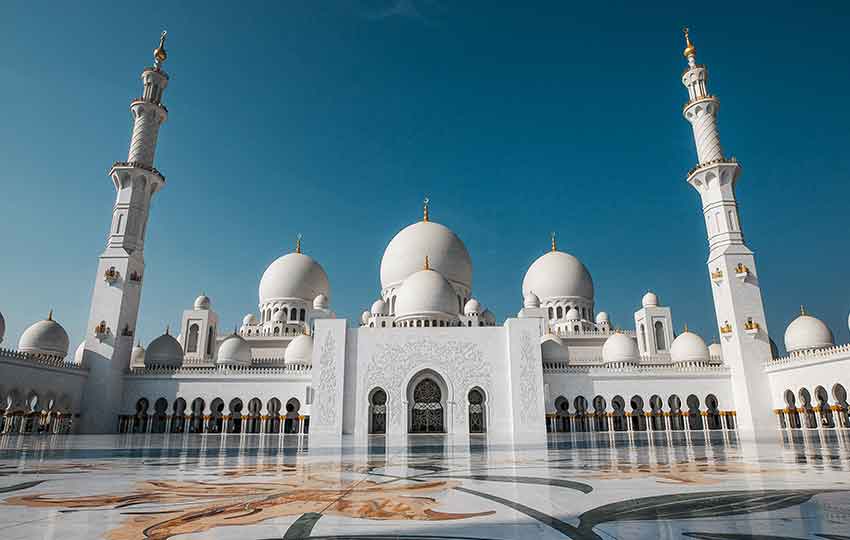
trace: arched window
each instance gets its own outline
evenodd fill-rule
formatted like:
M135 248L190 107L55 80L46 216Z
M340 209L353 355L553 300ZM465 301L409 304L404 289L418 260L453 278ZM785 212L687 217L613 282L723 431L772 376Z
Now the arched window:
M386 433L387 401L387 394L382 388L376 388L372 393L369 401L370 405L369 434L382 434Z
M210 326L208 330L208 338L206 346L206 355L208 356L212 355L212 351L215 335L215 331L214 327Z
M563 317L563 309L561 306L557 306L556 310L557 318L559 319Z
M275 327L273 330L273 334L274 336L278 336L280 332L280 328L279 327Z
M290 312L290 320L292 321L296 321L297 319L297 309L293 308Z
M485 424L484 403L484 396L482 391L478 388L474 388L468 393L469 409L469 433L484 433L486 430Z
M662 351L666 350L666 346L664 328L662 321L656 321L654 324L656 347L658 351Z
M197 352L198 348L199 330L198 324L192 324L189 329L187 341L187 348L186 352L192 353Z
M554 317L554 312L552 306L548 307L548 313L549 319L553 319Z
M647 351L646 333L645 327L643 323L640 326L640 337L641 341L642 349L645 353L646 349Z
M306 312L304 308L301 308L299 312L299 320L303 322L305 319Z

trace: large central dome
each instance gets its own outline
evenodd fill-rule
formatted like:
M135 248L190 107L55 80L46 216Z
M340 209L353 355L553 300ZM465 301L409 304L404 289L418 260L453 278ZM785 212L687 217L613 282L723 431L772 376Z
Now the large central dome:
M259 293L260 305L275 300L283 300L298 299L310 302L321 293L330 298L330 289L327 274L319 263L311 257L295 251L275 260L266 270L261 279L259 287Z
M566 298L578 298L593 301L594 295L593 281L586 267L573 255L559 251L550 251L536 260L529 268L523 281L522 288L524 296L534 292L544 303L547 299Z
M471 289L472 283L472 263L466 247L456 234L443 225L429 221L420 221L401 230L389 243L382 258L380 274L382 288L400 284L411 275L422 270L422 261L425 256L429 256L430 268L438 272L450 281Z

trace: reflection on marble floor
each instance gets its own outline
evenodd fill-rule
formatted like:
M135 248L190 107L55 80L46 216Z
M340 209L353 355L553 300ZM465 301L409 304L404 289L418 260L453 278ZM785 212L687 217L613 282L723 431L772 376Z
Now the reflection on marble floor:
M413 437L405 448L384 448L381 439L373 439L367 449L350 448L351 440L338 447L309 446L304 437L228 436L6 436L0 439L0 534L3 539L252 539L362 538L445 539L557 538L587 539L640 538L721 540L850 539L850 433L813 431L788 433L760 443L738 442L727 433L714 437L700 434L650 433L617 439L618 434L560 434L542 448L513 448L477 439L458 444L436 436Z

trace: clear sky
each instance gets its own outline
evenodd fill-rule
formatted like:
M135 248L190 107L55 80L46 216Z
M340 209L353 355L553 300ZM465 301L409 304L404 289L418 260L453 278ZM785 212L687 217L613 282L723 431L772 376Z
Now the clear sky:
M559 247L581 258L594 277L597 311L609 311L614 324L630 328L642 295L650 288L672 309L677 331L686 323L709 341L717 332L705 260L708 246L698 196L684 178L696 160L690 127L680 114L687 93L680 83L683 24L691 27L700 62L709 65L711 91L721 99L720 130L724 149L744 164L737 193L746 240L756 252L771 333L777 343L802 304L830 325L839 341L848 341L848 200L850 196L850 64L846 32L850 19L850 2L713 2L710 9L687 3L352 1L316 2L3 3L0 27L5 55L0 70L0 224L0 308L8 324L6 346L14 346L22 330L53 307L75 346L83 337L96 265L110 220L115 190L106 174L113 161L126 159L130 130L129 101L142 92L139 77L163 28L169 30L167 70L172 77L164 101L171 113L159 139L156 165L167 177L167 185L155 198L146 244L146 272L138 334L146 344L180 316L204 290L227 328L237 324L245 313L257 310L259 278L269 262L292 249L297 232L304 233L304 251L318 259L330 275L333 309L352 320L377 297L382 250L397 231L420 217L423 196L431 197L431 217L457 231L474 261L474 294L502 320L521 308L521 281L528 266L549 247L549 231L557 231Z

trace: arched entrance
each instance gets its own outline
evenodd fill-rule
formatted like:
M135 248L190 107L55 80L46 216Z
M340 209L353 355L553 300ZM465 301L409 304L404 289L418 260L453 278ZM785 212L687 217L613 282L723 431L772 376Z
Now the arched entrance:
M485 421L484 394L482 390L476 387L470 390L468 395L469 407L469 433L485 433L486 429Z
M445 415L443 403L444 395L442 388L431 375L423 378L414 379L411 404L410 433L445 433L444 419Z

